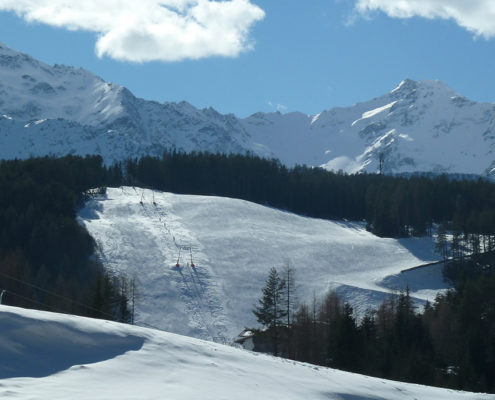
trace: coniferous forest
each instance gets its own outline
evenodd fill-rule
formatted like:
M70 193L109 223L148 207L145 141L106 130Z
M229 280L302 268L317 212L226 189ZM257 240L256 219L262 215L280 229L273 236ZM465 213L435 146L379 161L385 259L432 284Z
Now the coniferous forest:
M164 153L162 158L145 157L127 161L123 165L105 166L100 157L43 158L0 162L0 289L3 303L130 322L128 303L128 283L124 277L112 276L105 272L97 256L96 244L76 219L77 210L84 204L89 189L123 185L137 186L178 193L226 196L243 199L313 217L365 221L368 229L379 236L398 237L429 235L436 229L443 240L438 246L448 264L446 277L456 284L456 290L442 296L420 313L415 310L407 292L392 298L377 311L357 321L350 306L343 304L333 295L280 317L284 321L274 325L286 329L277 333L277 340L286 340L286 345L275 349L286 357L394 379L473 390L494 391L495 330L493 257L495 230L495 184L483 179L452 179L446 176L431 177L423 176L399 177L370 174L347 175L304 166L286 167L276 160L261 159L255 156L196 153L188 154L173 151ZM466 253L472 253L471 258L462 257ZM446 231L453 233L447 240Z
M291 301L295 296L297 273L292 269L290 286L287 282L287 268L279 275L275 268L270 271L258 305L253 311L263 329L255 329L255 350L265 352L296 360L394 380L480 392L495 392L495 253L483 257L484 269L458 281L456 288L438 296L433 304L428 303L420 310L414 304L408 290L390 295L377 310L368 310L364 316L357 317L349 304L342 302L333 291L321 299L314 299L312 303L295 305ZM480 257L475 257L457 268L470 270L480 263ZM289 296L288 286L292 288Z
M76 222L76 209L84 203L84 193L91 188L120 183L122 176L118 167L104 168L100 157L67 157L60 159L41 158L22 161L1 161L0 166L0 290L4 291L2 303L118 320L123 316L119 305L120 285L121 280L106 274L95 256L95 244L86 230Z
M443 223L456 228L459 232L489 235L495 235L495 185L484 179L453 180L444 175L432 178L426 176L398 177L374 174L359 174L351 175L329 172L322 169L303 166L288 168L276 160L268 160L253 156L198 153L187 154L175 152L165 152L162 158L145 157L138 160L128 161L125 166L126 184L185 194L215 195L238 198L287 210L295 213L314 217L330 219L366 220L369 230L379 236L390 237L420 236L430 234L434 223Z

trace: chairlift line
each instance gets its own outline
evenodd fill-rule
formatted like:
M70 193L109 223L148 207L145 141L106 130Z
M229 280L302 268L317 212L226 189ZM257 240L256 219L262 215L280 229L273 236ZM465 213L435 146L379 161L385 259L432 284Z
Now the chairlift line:
M193 250L199 251L201 247L197 244L193 245L192 243L182 244L181 240L188 240L184 236L179 233L177 238L174 236L179 232L174 232L171 225L168 224L164 215L160 215L162 211L156 207L154 212L148 210L144 203L144 196L145 190L143 190L141 197L141 204L148 218L156 218L159 220L154 222L169 234L167 246L168 250L172 250L170 240L171 237L178 252L176 264L170 268L175 268L180 274L186 287L192 302L194 318L192 319L199 323L211 339L217 342L226 342L225 338L221 336L219 331L215 332L218 328L215 322L206 317L206 313L216 320L210 305L206 303L202 296L206 292L200 281L193 255ZM181 268L181 254L183 257L182 266L186 266L189 273L185 273L185 269ZM153 190L152 193L152 200L154 205L157 206ZM184 252L189 251L189 260Z

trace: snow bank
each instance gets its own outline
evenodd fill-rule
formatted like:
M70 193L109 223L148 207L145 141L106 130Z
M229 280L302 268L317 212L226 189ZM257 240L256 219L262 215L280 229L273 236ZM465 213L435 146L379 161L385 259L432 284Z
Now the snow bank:
M24 369L20 362L11 373L18 378L0 379L0 399L26 400L39 399L62 400L102 399L109 400L149 400L153 399L182 400L194 399L213 400L225 399L248 400L255 398L266 400L284 399L291 400L303 399L348 400L443 400L494 400L495 396L469 393L390 381L285 360L173 334L98 320L0 306L1 326L8 326L10 330L0 329L0 344L13 339L13 345L20 349L30 349L23 352L24 361L38 366L32 370L39 378L23 377ZM127 351L113 357L108 354L91 363L83 359L83 343L97 343L103 334L108 343ZM38 359L45 356L42 346L32 346L43 342L53 350L53 360L65 360L65 352L79 355L68 362L65 369L55 373L46 374L45 366L37 365ZM77 341L70 334L51 336L53 331L77 332ZM8 330L22 332L19 337L8 336ZM122 338L132 338L133 345L123 345ZM141 343L136 349L135 343Z

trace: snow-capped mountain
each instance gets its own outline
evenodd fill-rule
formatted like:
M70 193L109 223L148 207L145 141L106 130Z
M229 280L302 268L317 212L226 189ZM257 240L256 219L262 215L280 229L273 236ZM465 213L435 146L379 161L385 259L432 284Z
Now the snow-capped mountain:
M60 65L50 66L0 44L0 158L24 158L32 155L99 154L108 162L146 154L161 155L165 147L189 151L196 150L234 152L243 152L249 149L249 138L238 119L231 115L222 115L212 109L198 110L186 102L161 104L136 98L126 88L105 82L88 71Z
M345 108L335 108L311 117L300 113L280 114L256 114L243 121L246 128L255 140L261 141L285 163L303 162L312 165L321 165L328 169L352 172L375 172L379 170L380 156L383 161L383 172L407 172L468 173L492 175L495 165L495 104L475 103L456 93L440 81L420 81L404 80L399 86L383 96Z
M404 81L394 90L377 98L348 107L329 109L315 116L298 113L257 113L242 120L231 114L222 115L211 108L200 110L185 102L161 104L137 98L126 88L106 82L86 70L59 65L50 66L0 44L0 158L24 158L32 155L101 154L107 163L146 154L160 155L165 147L188 151L250 152L263 156L276 157L287 165L302 164L317 165L336 170L377 172L381 158L384 172L441 172L491 175L495 174L495 104L471 102L439 81Z

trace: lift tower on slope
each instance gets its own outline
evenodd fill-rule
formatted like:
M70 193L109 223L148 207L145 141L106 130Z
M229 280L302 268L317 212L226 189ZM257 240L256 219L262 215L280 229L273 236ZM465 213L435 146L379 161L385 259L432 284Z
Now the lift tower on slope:
M180 258L181 250L181 246L178 246L179 250L177 261L175 267L179 268L180 266Z
M192 246L189 247L190 253L190 261L191 259L190 266L193 268L195 268L195 265L193 261L192 252Z

